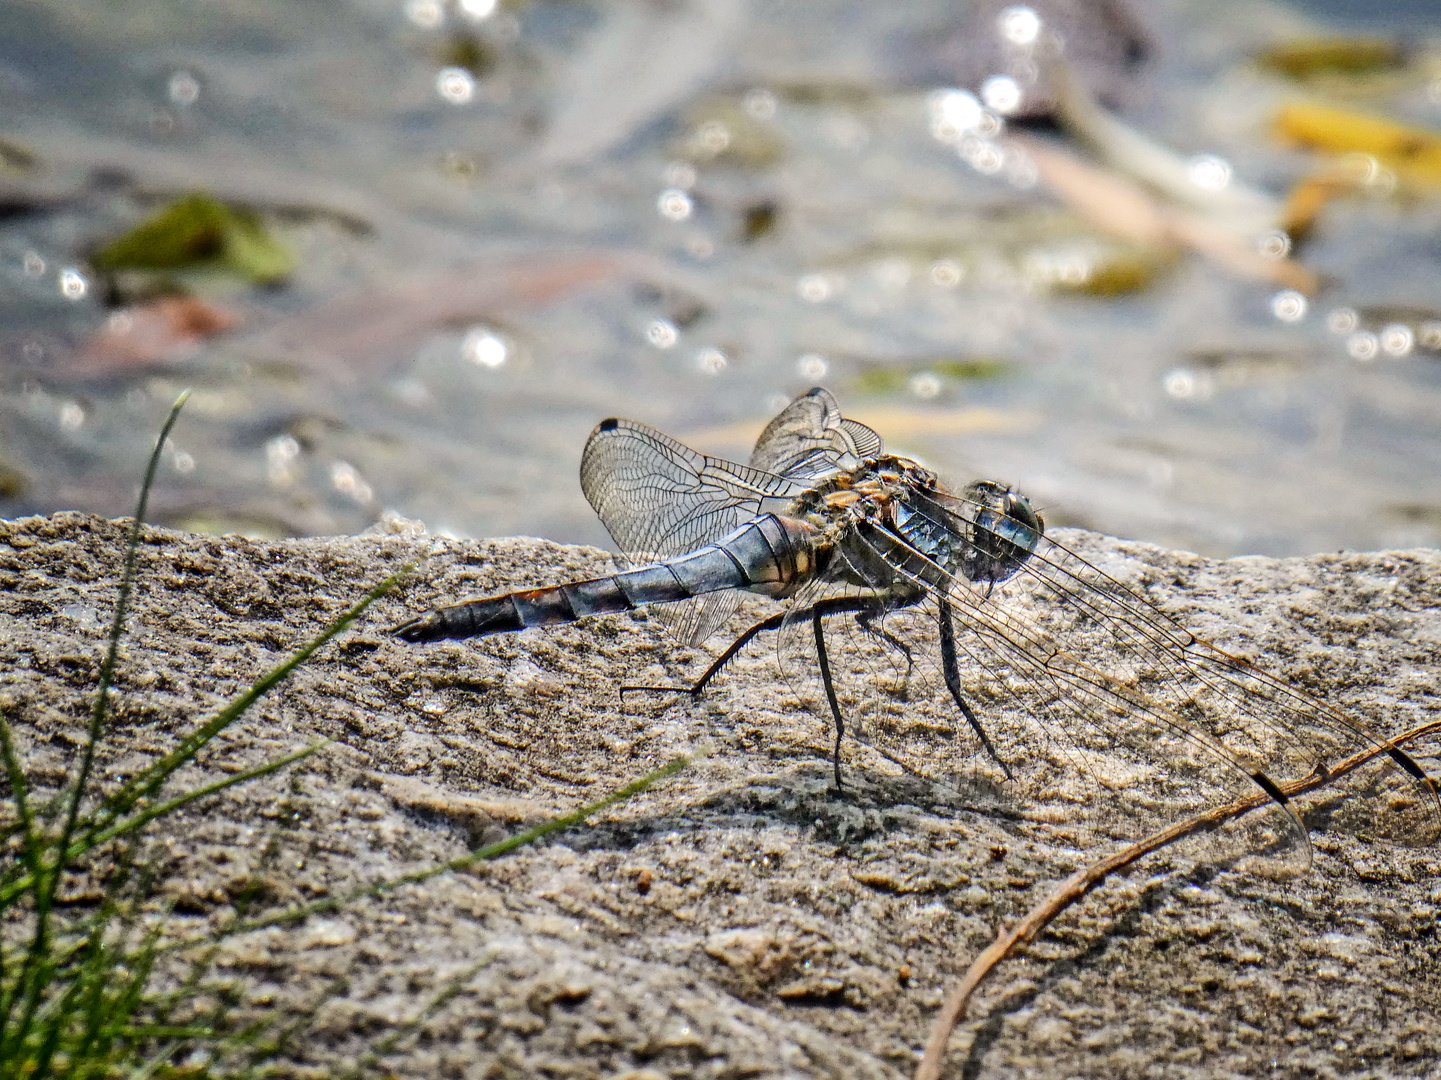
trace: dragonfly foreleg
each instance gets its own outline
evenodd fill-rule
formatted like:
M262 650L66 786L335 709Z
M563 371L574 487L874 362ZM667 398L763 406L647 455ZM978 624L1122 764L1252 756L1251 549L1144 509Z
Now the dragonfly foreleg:
M954 701L981 742L988 755L999 765L1008 779L1015 780L1011 770L995 749L979 720L962 695L951 605L945 595L938 595L940 645L944 680Z

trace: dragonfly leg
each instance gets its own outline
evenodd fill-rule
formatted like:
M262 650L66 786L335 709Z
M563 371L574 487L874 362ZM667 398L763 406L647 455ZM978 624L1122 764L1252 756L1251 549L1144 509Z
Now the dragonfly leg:
M938 599L941 654L944 679L954 701L980 740L987 753L1000 767L1008 779L1015 780L1011 770L995 749L979 720L962 695L956 649L951 605L943 594Z
M753 625L736 638L721 655L713 662L692 686L622 686L619 692L623 695L627 692L655 692L688 693L698 699L705 687L734 656L757 635L765 631L779 629L787 614L782 612Z
M784 622L808 617L812 620L820 669L829 706L836 723L833 763L837 791L843 790L840 762L840 745L844 730L844 722L835 691L824 640L823 620L826 616L851 612L858 613L858 617L874 616L897 606L874 597L836 597L821 601L810 607L791 612L781 612L753 625L735 639L692 686L621 686L620 693L635 692L687 693L698 698L705 687L734 656L757 635L766 631L780 629ZM896 646L909 653L897 638Z
M825 644L823 622L826 612L819 603L812 610L813 629L819 667L826 696L835 722L835 739L833 753L833 766L837 793L843 792L843 786L840 759L840 749L844 728L844 723L835 692Z
M862 630L886 643L906 657L907 665L905 678L908 682L913 671L914 661L912 650L904 641L875 623L874 620L892 609L888 607L868 609L857 614L856 621Z
M910 606L904 602L898 603L896 597L867 596L863 597L837 597L820 601L808 609L795 613L792 617L803 617L809 613L812 621L818 664L828 704L835 722L835 738L833 752L833 766L837 794L843 791L840 750L844 729L844 720L835 691L824 636L823 619L829 615L851 612L857 613L857 621L869 632L877 632L890 640L910 658L910 651L904 644L886 632L866 625L869 620L899 606ZM919 594L908 602L914 603Z
M705 671L694 684L687 686L650 686L628 685L619 688L622 695L628 692L685 693L698 697L725 665L758 634L780 628L787 618L807 618L819 613L826 615L851 611L877 613L883 609L876 606L876 602L869 598L835 598L793 613L781 612L751 626L734 640L727 648Z

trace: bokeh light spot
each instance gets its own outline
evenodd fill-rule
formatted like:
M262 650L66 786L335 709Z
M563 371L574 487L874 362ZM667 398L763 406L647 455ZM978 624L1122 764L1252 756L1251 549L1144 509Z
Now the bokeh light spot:
M775 118L778 106L777 98L772 92L763 88L756 88L747 92L743 100L743 106L748 114L753 118L760 121L769 121Z
M1187 400L1197 396L1198 386L1195 375L1189 370L1184 368L1176 368L1165 373L1162 378L1162 386L1166 394L1170 397L1177 400Z
M331 479L334 490L361 505L371 504L374 497L372 489L356 468L347 462L337 461L331 466Z
M930 371L914 374L909 380L909 390L916 397L922 400L931 400L938 396L942 387L939 377Z
M1035 45L1036 37L1040 37L1040 16L1027 7L1007 7L996 21L1001 36L1013 45Z
M699 352L696 357L696 364L699 370L708 375L718 375L728 367L728 361L725 355L717 348L708 348Z
M274 437L266 442L265 449L268 482L275 487L286 487L295 481L293 466L301 454L300 444L294 437L287 434Z
M1015 79L1007 75L997 75L987 79L981 88L981 99L987 107L1002 115L1010 115L1020 108L1025 94Z
M953 288L960 284L964 276L963 268L955 260L943 259L935 262L930 269L930 279L936 285L942 288Z
M1292 247L1292 241L1288 233L1282 230L1277 230L1263 235L1257 240L1257 248L1260 253L1268 258L1281 259L1289 255Z
M1360 362L1369 362L1377 358L1380 343L1376 335L1368 331L1357 331L1349 336L1346 343L1347 352L1354 359Z
M657 208L659 213L668 220L677 222L689 218L693 211L693 201L685 191L678 188L673 188L662 191L657 200Z
M198 99L201 89L199 81L193 73L184 70L174 72L168 81L167 91L170 101L177 106L186 107L193 105Z
M65 298L74 301L84 298L88 290L88 283L85 277L75 268L65 268L59 274L59 285L60 291Z
M824 377L830 369L827 361L819 355L814 353L809 353L801 356L797 362L797 370L800 375L808 379L819 379Z
M670 320L656 319L649 324L646 331L646 337L650 344L658 349L669 349L677 343L678 337L678 329Z
M1398 358L1408 356L1412 351L1415 341L1411 328L1407 325L1398 323L1386 326L1379 334L1379 343L1381 348L1387 355Z
M1204 154L1191 158L1186 167L1188 177L1195 186L1206 191L1221 191L1230 184L1232 177L1232 169L1229 163L1216 155Z
M480 21L488 18L496 12L498 4L497 0L459 0L459 7L462 13L474 21Z
M463 357L469 362L481 367L492 369L502 366L508 358L509 349L503 338L486 328L474 328L465 335L461 347Z
M1035 11L1026 6L1015 6L1003 10L998 19L998 26L1001 36L1014 45L1023 46L1034 44L1037 39L1042 25L1041 20Z
M1273 295L1271 302L1271 309L1275 318L1282 322L1289 323L1296 323L1304 317L1308 309L1308 303L1305 296L1294 290L1285 290Z
M475 92L475 78L469 71L460 67L446 67L439 72L436 79L436 88L441 97L452 104L461 105L471 102Z
M799 297L807 302L817 304L822 303L831 297L834 291L831 281L823 274L807 274L799 278L796 286Z
M979 100L970 92L959 89L944 89L933 91L927 98L927 106L932 137L943 143L956 144L965 134L977 130L982 123L983 109Z
M415 25L425 29L433 29L440 25L444 17L444 6L436 0L408 0L405 6L406 17Z
M1349 334L1359 326L1359 318L1356 311L1348 307L1343 307L1332 310L1327 317L1327 329L1336 335Z

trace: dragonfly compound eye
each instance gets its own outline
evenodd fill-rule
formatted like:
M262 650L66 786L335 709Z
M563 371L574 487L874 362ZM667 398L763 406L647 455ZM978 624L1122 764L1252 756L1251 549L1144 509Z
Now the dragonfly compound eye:
M964 495L971 531L961 569L967 579L973 582L1000 583L1013 576L1030 557L1039 541L1043 530L1042 522L1025 497L1007 486L991 481L978 481L967 488Z

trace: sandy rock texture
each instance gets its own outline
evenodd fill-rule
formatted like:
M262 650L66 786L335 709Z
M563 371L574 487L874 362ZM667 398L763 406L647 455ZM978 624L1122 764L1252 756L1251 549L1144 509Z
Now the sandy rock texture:
M744 653L701 702L618 695L621 682L677 683L705 668L707 653L676 647L644 613L469 642L407 647L385 629L447 599L605 573L605 553L533 540L454 541L399 535L267 543L147 530L119 673L113 734L100 766L109 781L135 772L409 557L431 554L423 569L264 701L179 778L186 785L230 773L326 737L333 745L289 773L231 792L160 826L154 853L177 933L200 934L230 918L236 897L259 880L258 911L333 895L448 858L598 797L708 739L711 755L663 785L554 840L302 923L227 938L216 971L238 985L238 1014L303 1019L283 1058L293 1076L330 1076L368 1050L381 1050L379 1071L403 1077L768 1078L909 1076L944 991L992 936L1098 851L1079 848L1043 820L986 811L847 745L848 794L832 795L825 725L796 706L765 645ZM1441 851L1385 846L1358 832L1315 831L1313 869L1298 879L1271 879L1162 853L1088 898L988 982L952 1042L952 1077L1424 1077L1441 1070ZM1188 624L1394 731L1440 711L1441 556L1433 550L1223 562L1077 533L1069 541L1109 565L1136 565L1135 585ZM125 523L65 514L0 523L0 696L36 785L57 787L80 745L122 563Z

